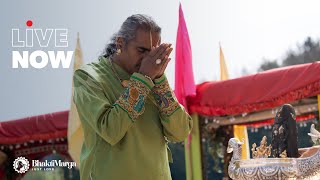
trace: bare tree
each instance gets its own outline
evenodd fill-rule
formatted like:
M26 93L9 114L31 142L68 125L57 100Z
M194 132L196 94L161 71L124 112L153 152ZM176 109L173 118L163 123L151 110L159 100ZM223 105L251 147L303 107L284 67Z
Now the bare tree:
M297 43L297 50L292 50L292 49L287 52L285 58L281 61L282 63L283 64L279 65L276 60L270 61L272 60L264 60L262 64L260 66L258 70L259 72L275 68L293 65L300 64L308 63L318 61L320 60L320 44L319 40L315 41L310 37L307 37L305 41L301 45Z

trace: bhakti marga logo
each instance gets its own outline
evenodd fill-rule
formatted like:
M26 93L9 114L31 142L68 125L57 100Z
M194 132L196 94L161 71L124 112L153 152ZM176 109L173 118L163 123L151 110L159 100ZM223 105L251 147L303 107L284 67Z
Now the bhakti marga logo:
M18 157L18 159L17 157L13 163L13 167L15 171L21 174L22 173L24 173L28 171L29 169L30 164L29 163L28 159L27 159L24 157Z
M60 160L46 160L42 161L38 160L31 160L32 164L29 163L29 161L27 158L23 157L17 157L13 163L13 167L15 171L21 174L24 173L26 173L29 169L33 171L54 171L56 167L59 167L71 169L75 167L76 167L76 162L68 162ZM32 166L30 169L31 164L32 165Z
M12 28L12 39L11 41L13 50L12 53L12 68L29 68L29 64L32 68L41 69L45 67L50 63L52 68L59 68L61 63L63 68L69 68L70 66L74 51L65 51L68 46L68 29L64 28L32 28L33 22L29 19L26 23L27 28Z

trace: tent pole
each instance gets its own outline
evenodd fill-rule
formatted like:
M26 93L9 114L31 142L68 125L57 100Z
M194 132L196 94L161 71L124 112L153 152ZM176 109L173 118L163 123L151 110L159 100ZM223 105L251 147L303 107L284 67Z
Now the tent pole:
M191 132L191 138L186 139L185 142L186 172L187 180L202 180L202 171L201 152L201 144L200 135L199 118L198 114L192 114L193 126L193 128ZM192 140L191 141L191 142L188 141Z
M318 101L318 105L319 119L318 118L319 123L317 124L320 124L320 94L318 96L317 94ZM318 125L318 130L320 130L320 128Z

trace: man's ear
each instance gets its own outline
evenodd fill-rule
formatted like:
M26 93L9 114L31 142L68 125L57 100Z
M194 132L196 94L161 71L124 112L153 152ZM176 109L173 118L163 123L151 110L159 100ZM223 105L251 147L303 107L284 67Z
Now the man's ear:
M124 46L125 46L125 42L123 38L121 37L117 37L116 42L116 48L119 49L123 50Z

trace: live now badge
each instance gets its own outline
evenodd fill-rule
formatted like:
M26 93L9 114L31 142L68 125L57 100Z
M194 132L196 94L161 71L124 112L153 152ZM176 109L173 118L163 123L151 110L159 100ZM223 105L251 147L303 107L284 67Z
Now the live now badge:
M35 29L29 28L24 30L16 29L12 29L12 48L30 48L34 47L45 48L50 44L57 48L68 48L68 29L58 28L60 29L51 29L53 28L45 29L41 29L39 28ZM48 51L36 50L31 52L29 51L12 51L12 68L29 68L29 65L34 68L40 69L46 67L50 61L50 63L52 68L59 68L61 63L62 68L69 68L71 63L74 51ZM26 23L27 27L31 27L33 23L30 19ZM25 37L26 38L22 39L21 33L25 33Z

